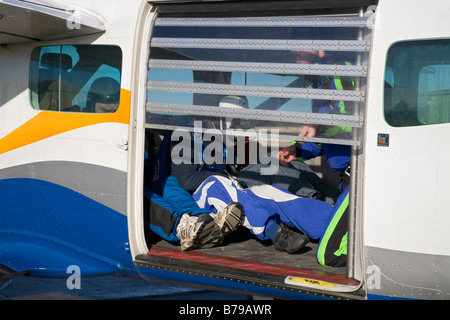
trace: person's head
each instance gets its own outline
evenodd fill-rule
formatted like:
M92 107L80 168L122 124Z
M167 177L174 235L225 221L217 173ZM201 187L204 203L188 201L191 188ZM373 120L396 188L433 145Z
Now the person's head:
M90 100L96 113L110 113L114 112L118 109L119 105L120 93L120 87L119 83L115 80L109 77L102 77L95 80L92 85L89 92L88 97Z
M221 99L219 103L219 107L234 108L248 108L248 99L244 96L226 96L222 98Z
M239 109L248 109L249 105L247 97L243 96L225 96L220 100L219 107L224 108L232 108L236 110ZM224 123L225 129L251 129L250 121L238 118L235 119L231 118L227 118Z
M325 51L321 50L317 51L307 50L294 50L290 52L295 56L296 62L296 63L301 64L312 64L316 63L322 58L325 56Z

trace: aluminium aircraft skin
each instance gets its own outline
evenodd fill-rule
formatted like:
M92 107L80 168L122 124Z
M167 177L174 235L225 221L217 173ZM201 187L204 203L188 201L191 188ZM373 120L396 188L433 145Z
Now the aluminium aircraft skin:
M358 298L392 297L428 299L448 299L450 294L450 280L447 267L450 261L449 220L445 201L450 189L446 181L450 150L437 139L430 142L430 137L448 136L449 124L395 129L387 124L382 113L386 53L395 42L420 39L444 39L450 36L447 20L450 4L443 0L426 4L418 0L381 0L377 5L372 39L364 130L364 154L362 158L361 198L358 203L357 244L359 255L355 276L362 284L351 289L360 292L354 295L341 287L331 296L325 283L300 284L304 291L291 292L163 270L135 267L134 256L148 251L142 231L141 187L143 147L143 95L140 90L145 74L138 67L147 57L146 39L148 39L154 14L146 1L127 1L126 7L119 1L99 1L76 0L60 2L51 0L27 1L3 0L0 4L0 10L11 10L0 18L1 41L5 44L0 47L0 248L0 263L18 272L28 271L34 276L67 277L67 266L78 265L85 276L141 273L144 277L167 279L177 282L190 282L209 286L295 299L311 292L318 297L338 296ZM38 110L31 107L29 87L30 57L36 45L89 44L120 46L122 56L122 68L119 110L111 114L68 113ZM33 27L27 30L25 22L16 35L2 23L20 16ZM379 147L375 142L379 133L389 133L390 143L389 147ZM426 167L429 174L414 175L417 165ZM33 20L38 14L49 19L41 25ZM27 15L27 10L36 10L36 15Z

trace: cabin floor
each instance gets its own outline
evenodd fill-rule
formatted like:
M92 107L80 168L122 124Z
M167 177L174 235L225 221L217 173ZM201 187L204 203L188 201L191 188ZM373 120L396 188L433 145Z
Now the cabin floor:
M198 249L191 251L209 255L247 260L258 263L264 264L279 265L285 267L312 269L329 273L338 274L346 274L346 268L342 267L338 268L324 267L319 264L316 258L316 250L318 246L318 241L309 242L305 247L295 254L289 254L285 252L276 251L271 241L262 242L250 233L248 229L242 227L225 238L223 243L216 247L204 249ZM154 246L160 248L172 249L181 251L180 246L163 240L152 234L148 235L149 243L149 247Z

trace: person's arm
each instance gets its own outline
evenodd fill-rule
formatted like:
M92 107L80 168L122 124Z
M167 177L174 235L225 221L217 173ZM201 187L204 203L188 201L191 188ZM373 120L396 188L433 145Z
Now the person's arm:
M278 156L280 163L284 166L288 166L291 161L302 156L302 149L301 144L297 143L294 144L288 147L282 149L278 152Z
M304 125L300 133L299 132L299 136L312 137L316 136L318 125Z
M315 158L315 157L323 155L324 152L322 147L319 145L313 142L307 142L309 143L302 144L302 154L301 156L303 160L307 160Z

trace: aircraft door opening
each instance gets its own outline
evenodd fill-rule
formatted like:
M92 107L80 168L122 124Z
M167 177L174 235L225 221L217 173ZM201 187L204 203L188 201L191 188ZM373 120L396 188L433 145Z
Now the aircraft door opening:
M211 14L198 11L200 4L183 6L189 13L182 15L174 5L156 7L151 33L146 83L145 122L146 140L144 189L157 180L153 170L155 164L171 167L171 163L159 163L158 152L168 132L180 132L211 140L206 134L216 134L215 139L234 148L224 150L223 163L227 170L240 170L248 165L265 161L266 170L274 164L264 156L296 143L339 146L345 150L353 150L354 177L351 183L351 209L355 215L359 190L357 186L358 161L362 154L365 96L370 48L370 33L365 8L308 10L299 3L295 15L286 16L281 8L271 14L270 3L265 3L259 12L238 12L236 8L243 9L241 4L211 5ZM288 256L276 261L273 255L276 251L254 255L246 253L257 249L245 245L242 239L251 240L254 245L264 247L248 229L242 228L236 234L240 249L230 251L230 243L219 248L183 252L178 248L155 236L149 229L146 239L150 251L137 255L136 265L171 273L175 271L200 276L202 282L212 282L216 279L230 280L236 277L253 285L274 288L278 280L267 280L273 277L284 280L294 268L310 268L314 270L326 270L339 277L345 292L358 289L361 272L354 269L360 268L357 241L353 229L348 240L352 245L350 267L325 268L317 262L315 253L320 240L314 241L303 262ZM274 263L287 269L264 280L257 280L254 273ZM340 192L336 187L323 201L331 205L335 204ZM218 147L215 154L201 148L197 160L217 156ZM317 130L316 134L298 135L307 127ZM240 264L244 258L251 267L245 271ZM148 218L146 211L151 202L145 201L143 219ZM283 289L291 288L292 283L281 280ZM224 277L219 276L221 271L227 270ZM237 256L230 255L232 251L237 252ZM150 223L145 220L144 229ZM302 290L294 286L296 293ZM216 265L210 261L214 257Z

